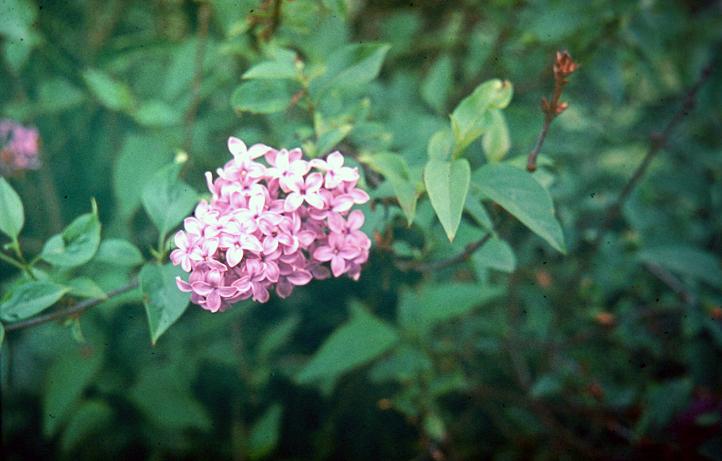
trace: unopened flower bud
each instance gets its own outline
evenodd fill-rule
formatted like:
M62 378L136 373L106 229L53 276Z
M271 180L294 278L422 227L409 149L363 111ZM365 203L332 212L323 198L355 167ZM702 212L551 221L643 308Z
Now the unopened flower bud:
M553 68L555 78L559 79L563 79L568 76L572 74L577 68L577 64L573 60L571 56L565 51L561 52L559 50L556 54L556 59Z

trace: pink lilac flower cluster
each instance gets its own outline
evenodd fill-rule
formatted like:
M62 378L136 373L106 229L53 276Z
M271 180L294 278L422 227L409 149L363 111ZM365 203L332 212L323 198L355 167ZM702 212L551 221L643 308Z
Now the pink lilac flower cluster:
M36 169L40 167L39 153L39 135L37 129L30 127L25 127L16 122L11 120L4 119L0 121L0 173L5 174L11 174L18 171L32 169Z
M230 137L227 145L234 158L217 171L218 177L214 179L210 172L205 173L212 197L210 202L203 200L197 205L194 215L185 219L184 228L175 235L176 248L170 255L171 261L190 274L187 281L177 277L178 289L191 293L191 301L212 312L222 311L238 301L250 298L258 302L268 302L271 288L283 299L290 295L295 286L304 285L312 280L346 275L355 280L359 278L362 264L367 262L371 241L360 229L364 221L364 213L351 207L369 201L369 194L356 187L359 177L358 169L344 166L344 156L338 152L331 153L326 159L304 160L301 149L279 150L258 143L249 148L239 139Z

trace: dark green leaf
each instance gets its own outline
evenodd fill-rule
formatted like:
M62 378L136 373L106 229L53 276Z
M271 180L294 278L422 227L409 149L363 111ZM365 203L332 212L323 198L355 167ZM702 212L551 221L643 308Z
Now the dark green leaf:
M170 264L162 266L153 263L149 263L144 266L139 275L140 284L144 300L152 343L155 344L158 339L171 325L177 321L184 312L189 302L189 294L180 291L176 285L175 278L184 274L180 269Z
M511 166L500 164L484 165L475 172L473 178L473 184L487 197L500 205L538 235L548 242L554 248L563 253L566 251L562 229L554 214L554 207L549 193L535 180L531 174Z
M157 172L143 190L142 203L149 217L163 237L187 216L196 204L198 200L198 195L190 186L177 178L182 165L174 163Z
M243 83L236 88L231 97L231 104L235 110L242 112L248 112L262 114L267 114L284 111L290 106L293 93L290 86L287 82L280 80L252 80Z
M102 241L95 256L94 261L112 265L127 267L131 267L139 265L143 263L144 259L139 249L131 243L122 239L107 239Z
M114 79L109 75L102 71L95 69L88 69L83 72L83 77L88 87L101 104L112 110L119 111L131 111L135 105L135 101L130 89L127 85Z
M353 306L351 310L352 316L346 323L342 325L328 338L295 378L301 384L322 381L328 381L332 382L344 374L373 360L391 349L398 339L397 331L374 316L361 307Z
M406 161L403 157L397 154L389 153L380 153L374 155L364 156L361 160L366 163L373 169L384 176L388 180L392 187L402 209L406 216L408 225L412 224L415 216L417 200L419 195L417 191L416 182L412 180L410 171Z
M18 321L32 316L55 304L69 289L63 286L47 281L32 281L16 286L0 305L0 318L5 321Z
M105 292L91 279L87 277L78 277L68 282L69 292L71 295L85 298L96 298L101 299L106 298Z
M278 404L274 404L266 410L266 412L252 425L248 443L249 445L249 458L253 460L260 459L270 454L275 448L278 442L281 427L282 407Z
M379 73L386 54L391 46L384 44L365 43L361 44L348 45L339 49L328 57L325 73L311 82L310 91L313 98L317 100L328 90L333 87L340 87L345 88L362 86L372 81Z
M711 254L703 250L689 246L679 245L661 247L647 248L640 251L639 257L642 261L653 264L657 264L673 272L683 275L687 275L706 282L713 286L719 287L722 286L722 271L718 258Z
M86 441L93 443L89 438L109 429L108 426L112 420L113 410L104 400L92 399L81 403L77 409L70 417L61 437L61 447L63 451L67 452L78 446L82 442Z
M80 216L65 228L63 232L52 237L45 243L41 255L42 259L55 266L62 267L75 267L84 264L93 258L99 246L101 226L96 212L92 212Z

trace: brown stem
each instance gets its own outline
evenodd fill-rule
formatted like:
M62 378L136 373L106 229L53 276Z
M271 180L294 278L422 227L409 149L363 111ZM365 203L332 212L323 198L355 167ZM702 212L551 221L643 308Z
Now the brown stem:
M536 161L544 142L551 124L555 117L550 117L545 115L544 122L542 129L540 132L535 145L531 152L528 155L527 167L527 171L532 172L536 171Z
M418 272L429 272L439 270L465 261L471 257L473 253L485 245L492 236L491 232L489 232L480 239L467 245L463 251L458 254L448 258L426 263L399 261L396 265L402 270L408 271L411 270Z
M713 70L716 57L703 69L696 81L686 94L680 107L660 133L653 134L650 138L650 145L645 156L623 188L616 200L610 205L605 214L605 218L599 233L593 243L593 248L597 247L616 218L620 213L631 193L645 174L651 163L659 152L665 148L673 131L687 115L691 112L695 105L698 92L709 78Z
M192 146L193 134L193 127L195 120L201 101L201 88L203 76L203 67L205 56L211 11L210 7L207 3L203 3L198 7L197 17L198 27L196 48L194 76L192 86L193 99L185 115L186 132L184 145L186 151L190 151Z
M66 317L80 314L87 310L112 298L133 290L139 286L138 280L134 279L126 285L110 291L107 293L105 298L95 298L82 301L70 307L52 312L47 314L41 315L22 321L5 325L5 331L13 331L23 329L41 324Z

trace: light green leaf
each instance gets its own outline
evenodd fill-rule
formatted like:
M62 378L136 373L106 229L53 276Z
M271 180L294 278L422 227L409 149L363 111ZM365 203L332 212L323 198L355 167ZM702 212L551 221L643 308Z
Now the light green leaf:
M433 159L445 161L450 159L454 143L454 139L453 134L449 128L445 128L434 133L430 139L427 146L427 154L429 159Z
M251 80L241 84L236 88L231 97L231 104L236 111L243 112L248 112L260 114L267 114L284 111L290 106L293 93L288 82L280 80Z
M173 163L158 171L144 188L142 196L142 203L148 215L163 238L192 211L198 200L198 195L189 185L178 179L181 165L177 163Z
M513 89L510 82L494 79L483 83L476 88L473 93L461 101L451 115L451 122L455 140L454 156L461 154L469 144L479 137L490 127L492 122L489 109L501 109L507 106L512 97Z
M454 83L453 74L453 64L450 56L445 54L438 58L429 70L421 85L421 96L426 103L438 112L445 112L445 108L451 88Z
M184 312L189 302L189 294L180 291L176 285L175 278L185 273L181 270L170 264L162 266L152 263L148 263L142 269L139 276L140 285L146 310L152 343L155 344L158 339L171 325L177 321Z
M85 298L92 298L103 299L107 297L104 291L91 279L87 277L78 277L68 282L69 292L72 295Z
M31 27L37 16L37 8L31 0L3 0L0 4L0 35L3 35L10 39L17 39L24 38L29 27Z
M454 239L456 232L458 228L469 188L470 178L470 167L467 159L458 159L450 161L432 159L427 162L424 172L424 182L432 205L450 241Z
M24 223L24 209L21 199L9 183L2 177L0 177L0 230L5 234L12 239L16 239L23 227Z
M516 267L516 258L512 248L508 243L503 240L492 238L471 256L477 267L488 268L510 273L514 271Z
M452 282L438 285L425 285L418 291L409 290L402 292L398 310L398 322L405 330L425 333L436 325L463 315L475 308L499 297L504 294L505 288L501 286L485 286L477 284Z
M1 352L2 348L4 342L5 334L5 329L2 323L0 323L0 350Z
M340 126L326 131L318 137L318 140L316 144L315 156L321 156L331 151L336 146L351 132L353 125L349 124L344 124Z
M278 442L281 427L282 407L278 404L273 404L252 426L248 442L249 450L249 458L255 460L263 458L270 454L275 448Z
M518 219L530 229L545 240L554 248L563 253L566 251L562 229L554 214L554 208L552 200L547 190L542 187L529 173L514 167L502 164L489 164L482 167L474 173L473 184L481 193L501 206Z
M296 54L291 51L283 49L277 49L274 53L273 59L256 64L243 74L242 79L296 79L298 75L296 68Z
M141 195L144 187L157 171L173 159L173 152L163 138L131 135L126 138L117 160L113 173L114 192L119 212L126 219L131 217L141 203Z
M342 375L375 359L391 349L398 340L398 335L396 330L366 311L363 307L352 306L350 319L331 334L296 377L297 383L304 384L322 381L333 382Z
M492 163L501 161L510 149L511 144L508 127L504 116L501 110L497 109L493 109L489 111L491 118L491 123L482 140L482 145L488 160Z
M407 219L407 224L410 226L413 222L415 216L417 203L419 194L416 186L416 182L412 180L410 171L406 161L401 155L390 153L381 153L373 155L366 155L361 157L361 161L367 164L375 171L381 174L388 180L392 187L402 209Z
M159 367L146 367L141 370L138 380L128 392L129 397L147 419L155 425L164 430L181 430L189 428L195 428L205 432L212 428L212 421L206 410L194 397L191 391L190 385L182 371L172 365Z
M41 255L42 259L55 266L62 267L75 267L84 264L93 258L98 248L100 241L101 226L96 212L92 212L80 216L65 228L63 232L52 237L45 243Z
M85 388L92 382L94 377L100 369L103 361L103 354L101 349L83 347L82 349L78 348L60 354L47 373L45 393L43 395L43 431L46 437L50 437L54 435L70 414L72 409L80 399Z
M101 104L109 109L117 111L131 111L135 105L135 100L129 87L124 83L117 81L105 72L95 69L87 69L83 74L83 78L91 91Z
M31 281L17 286L13 288L5 299L0 305L0 318L5 321L18 321L32 316L55 304L69 289L63 286L47 281Z
M480 226L489 231L493 231L493 224L484 206L481 202L480 193L474 188L470 188L465 205L465 210Z
M647 248L639 252L638 256L642 261L653 264L657 264L673 272L683 275L687 275L706 282L715 287L722 287L722 271L719 258L701 249L689 246L681 245L662 246L661 247Z
M136 266L142 264L144 260L143 256L138 248L128 241L121 239L106 239L101 242L98 250L93 261L117 266L130 267Z
M378 76L386 54L390 48L388 44L365 43L344 46L329 56L326 65L325 73L311 82L310 87L310 93L314 100L318 101L323 94L332 87L345 88L357 88L370 82Z
M132 114L134 118L139 124L150 127L165 127L179 124L182 120L182 113L160 100L150 100L141 104L136 111Z
M88 440L90 436L96 435L108 429L108 427L112 419L113 411L105 401L97 399L90 399L82 402L74 413L70 417L61 437L61 447L63 451L68 452L77 446L82 442Z

